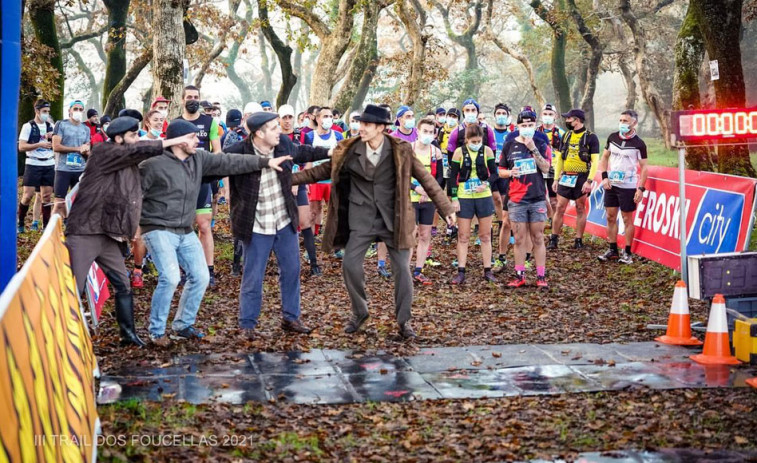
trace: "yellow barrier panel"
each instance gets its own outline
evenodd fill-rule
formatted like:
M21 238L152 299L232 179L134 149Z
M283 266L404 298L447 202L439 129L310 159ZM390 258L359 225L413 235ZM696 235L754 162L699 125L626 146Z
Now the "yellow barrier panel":
M95 401L94 376L97 366L86 324L83 318L70 265L69 253L64 243L60 216L55 215L23 268L16 274L0 297L0 462L91 462L96 458L96 436L99 426Z

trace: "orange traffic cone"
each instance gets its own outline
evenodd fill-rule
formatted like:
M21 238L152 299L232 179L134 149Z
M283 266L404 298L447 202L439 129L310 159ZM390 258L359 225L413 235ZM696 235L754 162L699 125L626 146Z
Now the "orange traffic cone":
M691 359L700 364L728 364L735 365L741 362L731 355L726 314L724 297L720 294L716 294L713 299L709 317L703 352L702 354L694 355L690 356Z
M750 386L754 388L757 388L757 377L749 379L748 379L744 382Z
M682 281L678 281L675 286L674 293L669 316L666 335L654 339L662 343L672 345L700 345L703 343L691 335L690 314L688 304L688 298L686 284Z

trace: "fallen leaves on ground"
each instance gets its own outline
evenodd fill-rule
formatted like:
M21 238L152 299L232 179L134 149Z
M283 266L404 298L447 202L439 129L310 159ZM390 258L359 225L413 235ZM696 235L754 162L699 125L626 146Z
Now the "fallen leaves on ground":
M193 437L193 446L103 446L98 450L102 461L114 461L120 455L128 453L131 461L199 460L232 461L241 458L257 461L372 461L385 462L408 461L422 462L523 460L533 458L557 458L574 459L579 452L612 450L676 448L757 450L757 442L747 431L757 427L757 394L749 389L710 389L661 391L641 390L621 392L453 401L445 400L402 403L369 403L346 405L297 405L288 403L233 405L215 403L199 406L173 402L161 403L130 402L100 407L104 435L176 435ZM219 445L197 445L201 436L216 437ZM735 413L725 413L740 403L744 408Z

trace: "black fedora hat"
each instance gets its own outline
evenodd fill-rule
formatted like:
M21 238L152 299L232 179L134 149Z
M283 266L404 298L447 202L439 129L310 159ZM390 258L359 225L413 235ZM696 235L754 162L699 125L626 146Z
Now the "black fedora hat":
M362 114L356 118L357 121L362 122L373 123L378 124L391 125L390 114L388 110L384 108L375 105L369 104L365 108Z

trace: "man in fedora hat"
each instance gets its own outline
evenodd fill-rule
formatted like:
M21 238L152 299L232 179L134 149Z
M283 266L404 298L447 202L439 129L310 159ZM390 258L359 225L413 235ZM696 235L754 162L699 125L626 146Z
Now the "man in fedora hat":
M360 123L359 136L341 142L334 150L331 160L314 168L296 173L293 178L293 184L312 183L330 178L332 183L327 220L322 241L325 252L344 248L343 277L351 299L353 315L345 329L346 333L355 333L369 317L363 265L366 251L373 241L379 240L387 244L394 271L396 316L400 335L405 339L417 337L410 324L412 297L412 281L409 265L409 252L414 246L415 213L410 198L411 178L417 179L421 185L415 188L418 193L428 196L451 224L454 220L453 207L436 181L415 156L411 144L383 133L392 123L389 111L378 106L368 105L358 119Z

